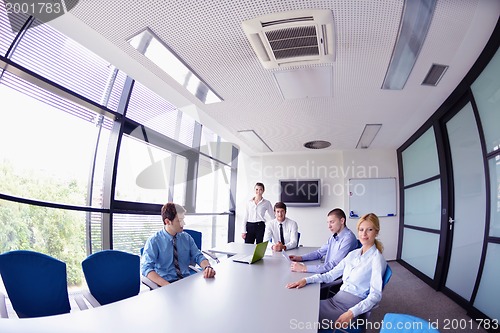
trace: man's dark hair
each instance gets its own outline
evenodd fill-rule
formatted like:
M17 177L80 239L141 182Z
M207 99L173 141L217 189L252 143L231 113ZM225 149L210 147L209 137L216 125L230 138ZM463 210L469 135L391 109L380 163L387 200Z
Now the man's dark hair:
M172 221L174 220L176 215L181 212L181 214L186 212L185 208L178 204L169 202L162 206L161 212L162 218L163 223L165 224L165 219Z
M275 212L277 208L281 208L285 210L286 213L287 208L285 203L283 202L277 202L274 206L274 210Z
M344 218L345 224L347 221L346 216L344 211L343 210L339 208L336 208L332 210L326 215L329 216L333 215L340 219L343 218Z

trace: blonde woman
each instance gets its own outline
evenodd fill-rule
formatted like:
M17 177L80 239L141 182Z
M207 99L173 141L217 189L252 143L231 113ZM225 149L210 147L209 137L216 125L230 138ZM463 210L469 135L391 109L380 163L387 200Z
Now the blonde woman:
M370 213L361 217L357 223L358 238L362 244L362 248L351 251L340 263L327 273L318 274L287 284L287 288L301 288L310 283L329 283L342 276L343 283L338 293L331 298L320 301L319 321L321 325L329 322L335 323L335 327L344 326L356 317L371 310L382 299L382 278L387 266L386 261L382 255L383 247L382 243L376 239L380 230L379 218L374 214Z

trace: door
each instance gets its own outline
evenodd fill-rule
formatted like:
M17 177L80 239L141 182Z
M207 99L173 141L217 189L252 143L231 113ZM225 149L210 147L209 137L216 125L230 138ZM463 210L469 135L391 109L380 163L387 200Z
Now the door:
M444 284L447 289L460 296L468 302L471 298L476 281L483 247L486 209L486 183L483 152L477 126L476 120L471 103L467 102L451 119L445 119L444 123L449 149L452 180L450 185L449 194L450 206L454 209L449 211L447 231L446 231L448 239L445 258L450 258L445 263L447 272Z

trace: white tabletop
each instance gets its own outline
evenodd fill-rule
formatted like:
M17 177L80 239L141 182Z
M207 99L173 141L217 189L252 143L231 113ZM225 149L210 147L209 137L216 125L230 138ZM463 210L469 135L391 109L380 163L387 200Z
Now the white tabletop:
M218 254L216 253L231 255L241 254L248 255L252 254L256 245L254 244L239 243L235 242L231 242L216 247L207 251ZM294 249L288 250L287 249L286 253L291 254L298 254L300 255L314 251L318 249L317 247L303 247L301 246ZM270 249L271 246L269 245L266 255L272 254L272 251Z
M241 254L249 255L252 254L256 245L254 244L239 243L235 242L231 242L216 247L209 250L207 251L214 253L226 254L232 256L232 255Z
M134 297L97 308L56 316L27 319L0 319L0 332L35 332L39 333L78 332L86 333L99 332L107 333L112 332L173 332L177 333L190 332L273 332L277 333L297 331L297 327L307 327L317 322L319 307L319 284L313 284L301 289L286 289L286 284L309 274L291 272L287 260L278 252L252 265L226 260L215 266L218 275L213 279L204 279L202 274L197 274L161 288ZM299 248L286 253L301 253L310 249ZM310 332L317 331L311 328Z

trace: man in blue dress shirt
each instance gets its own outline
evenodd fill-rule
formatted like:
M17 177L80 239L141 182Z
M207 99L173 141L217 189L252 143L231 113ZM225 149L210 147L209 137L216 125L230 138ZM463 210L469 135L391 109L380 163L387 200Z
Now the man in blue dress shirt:
M331 270L351 251L358 247L358 243L356 237L346 225L346 216L344 210L337 208L330 211L327 216L328 227L332 234L327 243L317 250L301 256L290 255L290 259L293 261L291 265L291 271L298 272L324 273ZM317 260L324 257L324 263L316 265L306 265L300 262L305 261ZM332 283L327 285L322 285L322 295L327 292L329 286L336 283Z
M169 284L190 275L190 270L189 266L191 262L196 262L203 270L203 275L206 279L214 277L216 272L210 265L208 261L197 247L192 237L183 231L185 214L186 210L182 206L172 203L167 203L162 208L161 213L164 227L153 235L146 241L141 261L141 273L148 278L160 286Z

